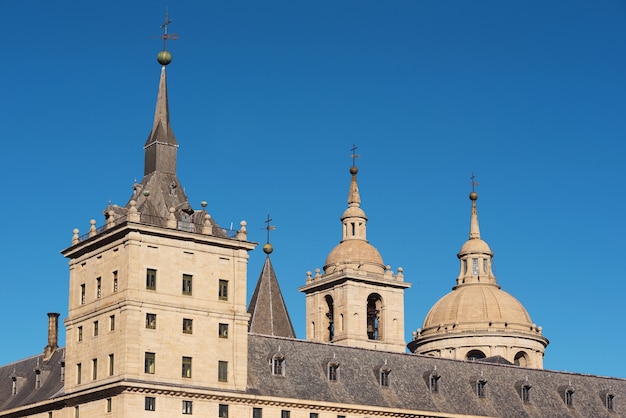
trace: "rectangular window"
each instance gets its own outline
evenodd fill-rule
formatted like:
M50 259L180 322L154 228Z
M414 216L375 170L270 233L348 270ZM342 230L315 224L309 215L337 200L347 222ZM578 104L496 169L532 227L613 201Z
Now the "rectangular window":
M81 305L84 305L86 301L85 299L86 295L86 289L85 284L81 284L80 287L81 296L80 297L80 301Z
M285 375L284 362L284 357L281 356L283 355L275 355L272 360L272 374L274 375L283 376Z
M76 382L77 384L81 384L82 378L82 364L80 363L79 362L76 366L76 373L77 371Z
M112 398L107 398L106 403L106 412L112 412Z
M17 393L17 382L16 377L13 377L12 380L12 395L16 395Z
M114 354L109 354L108 359L109 357L109 376L112 376L114 373Z
M328 380L333 382L338 380L339 372L339 365L335 364L329 364L328 369Z
M154 374L155 372L155 353L149 352L145 352L144 372L150 374Z
M488 271L488 261L487 259L483 259L483 269L484 273L487 273Z
M345 415L337 415L337 418L345 418Z
M182 291L183 295L191 295L192 293L192 275L183 274L182 285Z
M145 410L148 411L155 411L156 409L156 398L152 397L145 397Z
M35 388L38 389L41 387L41 375L40 370L36 370L35 379Z
M290 411L288 410L282 410L281 413L281 418L290 418Z
M228 405L224 404L219 404L219 410L218 417L221 418L228 418Z
M262 408L253 408L252 413L252 418L262 418Z
M229 326L228 324L220 323L219 324L219 338L228 338L228 330Z
M192 368L192 358L190 357L182 357L182 377L187 378L191 378Z
M228 300L228 281L226 280L220 279L219 282L219 299L222 300Z
M112 315L109 317L110 321L110 331L114 331L115 329L115 315Z
M94 336L98 336L99 330L99 323L98 321L94 321L93 324L93 334Z
M82 326L78 326L77 330L78 334L78 341L83 341L83 328Z
M478 264L478 258L473 258L472 261L472 275L477 276L479 271Z
M183 400L182 403L182 413L191 415L192 413L192 405L193 407L192 401L187 400Z
M147 269L146 278L146 289L151 290L156 290L156 275L157 271L154 269Z
M521 395L522 401L526 403L529 402L530 402L530 392L531 386L522 386L521 391Z
M430 388L430 392L433 393L437 393L438 391L438 385L439 377L434 375L431 375L429 379Z
M218 361L218 381L221 382L227 382L228 380L228 362L226 361Z
M101 298L102 293L101 292L102 288L101 287L101 279L99 276L96 280L97 284L96 285L96 298Z
M149 329L156 329L156 314L148 313L146 315L146 323L145 327Z
M606 406L607 410L612 411L614 410L614 395L612 394L607 394L606 397Z
M80 416L80 411L79 406L75 406L75 411L74 416L75 418L79 418Z
M92 380L96 380L97 378L97 369L98 363L97 359L92 359Z
M565 392L565 402L567 406L573 406L573 402L574 392L575 391L569 390Z
M191 319L184 318L183 321L183 333L188 334L192 334L193 332L193 320Z
M483 398L485 397L486 393L486 381L484 380L478 380L476 383L476 392L478 397Z
M317 413L310 413L309 418L319 418L319 414Z
M384 387L388 387L389 385L389 379L390 371L388 370L382 370L380 373L380 386Z
M118 273L119 272L115 271L113 273L113 292L117 292L118 290Z

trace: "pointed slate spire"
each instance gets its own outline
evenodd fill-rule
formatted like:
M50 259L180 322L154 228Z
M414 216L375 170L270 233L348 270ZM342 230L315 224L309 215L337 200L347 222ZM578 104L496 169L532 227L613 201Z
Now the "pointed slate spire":
M145 152L145 157L144 176L156 171L170 174L176 174L176 157L178 144L170 124L168 101L166 73L165 65L162 65L160 80L153 126L144 146Z
M267 254L266 259L248 308L248 312L250 315L249 332L259 334L290 338L295 338L295 334L277 279L269 255L273 250L271 244L267 243L263 248L264 252Z

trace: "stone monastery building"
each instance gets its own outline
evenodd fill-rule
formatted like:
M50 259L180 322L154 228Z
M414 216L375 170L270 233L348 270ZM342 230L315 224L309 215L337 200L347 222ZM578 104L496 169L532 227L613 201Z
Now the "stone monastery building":
M356 166L349 168L348 205L341 218L342 240L328 255L322 271L310 272L300 290L306 298L306 340L297 340L270 258L272 247L268 242L262 249L267 255L251 301L246 307L248 253L258 244L248 241L245 221L236 232L221 228L205 209L192 209L176 173L178 143L169 118L166 72L172 56L164 50L157 57L162 66L153 126L145 145L144 175L124 207L106 207L104 225L97 228L95 220L84 237L75 229L71 245L61 252L69 261L69 311L65 321L66 347L58 347L58 313L48 314L48 343L43 353L0 367L0 417L74 418L113 417L176 417L189 415L226 418L521 417L626 417L626 380L543 370L543 355L548 342L519 301L501 289L492 271L493 252L480 235L477 206L478 194L471 192L470 236L458 253L459 273L453 290L436 302L408 345L404 340L404 290L410 287L400 268L394 273L367 239L367 217L361 205Z

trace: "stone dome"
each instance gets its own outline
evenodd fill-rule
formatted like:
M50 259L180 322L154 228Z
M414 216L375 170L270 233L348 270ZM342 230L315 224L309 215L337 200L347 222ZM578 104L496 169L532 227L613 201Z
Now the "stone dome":
M457 287L438 301L431 309L425 318L422 329L422 334L428 334L432 332L461 332L469 330L485 330L490 328L513 331L523 331L532 332L534 327L527 311L517 299L501 289L498 285L478 284L470 284Z
M325 263L324 270L327 274L334 272L336 267L340 269L345 266L366 271L380 273L384 272L384 265L382 257L376 248L364 240L344 240L333 249L328 256Z
M473 253L478 254L483 254L494 255L489 246L486 242L479 238L478 239L474 238L475 239L470 239L464 243L459 252L458 255L460 257L464 255Z

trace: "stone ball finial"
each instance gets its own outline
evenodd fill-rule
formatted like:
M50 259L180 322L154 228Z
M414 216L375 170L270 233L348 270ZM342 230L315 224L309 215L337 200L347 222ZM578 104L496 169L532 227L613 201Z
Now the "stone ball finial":
M352 175L356 175L358 172L358 168L354 165L350 167L350 172Z
M159 52L157 56L157 60L160 64L164 66L169 64L172 60L172 56L170 52L165 50Z
M470 200L475 201L478 199L478 194L476 192L472 191L469 195Z
M263 252L268 255L272 253L273 252L273 248L272 244L268 243L266 243L263 247Z
M202 201L201 204L201 206L204 210L207 206L207 202L206 201Z

